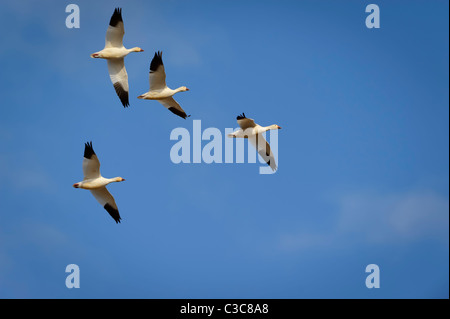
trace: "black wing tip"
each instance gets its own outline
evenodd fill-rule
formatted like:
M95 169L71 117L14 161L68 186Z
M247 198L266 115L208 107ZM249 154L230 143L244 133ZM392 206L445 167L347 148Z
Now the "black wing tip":
M111 26L116 27L119 22L123 22L122 17L122 9L120 8L115 8L113 15L111 16L110 23Z
M167 108L170 109L168 110L175 114L183 118L183 119L187 119L186 118L191 116L192 115L187 116L185 112L181 111L174 107Z
M270 159L266 162L267 164L272 170L273 171L275 172L277 169L277 167L275 163L274 163L273 167L271 164L271 160Z
M266 161L266 164L273 170L271 171L275 171L275 169L271 164L271 160L267 160L269 161Z
M237 116L237 120L245 119L246 118L245 113L243 113Z
M84 156L85 158L90 159L95 153L93 149L92 142L92 141L85 143L85 147Z
M162 56L162 51L157 51L154 56L151 62L150 67L150 71L152 72L156 71L159 66L162 65L163 65Z
M116 223L117 224L121 222L121 218L118 210L113 208L110 204L106 203L104 207L104 208L110 215L115 221Z
M129 96L128 92L123 89L122 85L118 82L117 82L115 83L114 84L114 88L116 92L116 93L120 99L123 106L126 108L130 105L129 102Z

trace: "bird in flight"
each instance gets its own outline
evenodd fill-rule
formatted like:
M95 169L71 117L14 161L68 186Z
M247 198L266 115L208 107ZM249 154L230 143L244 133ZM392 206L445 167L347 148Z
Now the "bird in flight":
M106 33L105 46L103 50L91 54L91 58L101 58L107 60L108 69L111 81L112 81L114 88L124 107L129 107L129 94L128 75L125 68L124 59L130 52L143 52L144 50L139 47L134 47L130 49L126 49L123 45L124 27L120 8L116 8L112 16Z
M173 97L175 93L189 91L188 87L182 86L174 90L167 87L166 82L166 76L164 67L162 59L162 52L157 51L155 54L151 62L150 67L149 79L150 87L149 91L137 97L140 99L157 100L165 107L170 111L175 114L185 119L189 117Z
M122 177L106 178L102 177L100 173L100 163L96 154L93 149L92 142L89 142L85 144L84 157L82 165L84 177L83 181L73 184L73 188L80 188L90 190L93 195L96 199L112 217L116 223L120 223L121 218L119 214L118 208L113 197L106 188L107 185L113 182L121 182L126 180Z
M269 130L277 130L282 128L275 124L265 127L259 125L255 123L253 119L247 118L243 112L241 115L237 116L237 122L240 127L241 128L232 133L228 134L228 137L237 138L248 138L249 142L255 147L259 154L271 168L274 172L277 168L274 156L271 150L268 142L267 142L262 134L263 133Z

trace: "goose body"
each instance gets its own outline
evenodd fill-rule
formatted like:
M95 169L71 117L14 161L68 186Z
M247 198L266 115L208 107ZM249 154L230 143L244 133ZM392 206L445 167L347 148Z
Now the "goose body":
M162 100L166 98L172 97L175 93L186 91L190 89L185 89L181 87L177 89L174 90L167 87L163 87L165 88L150 91L146 93L137 98L152 100Z
M78 187L75 188L79 188L86 189L90 190L99 188L104 187L109 184L113 182L117 182L124 181L120 178L113 178L109 179L101 176L97 178L86 179L78 183Z
M92 58L114 59L122 59L132 52L143 52L143 50L139 48L135 47L136 48L126 49L126 48L122 46L123 47L107 47L102 50L92 54L91 55Z
M185 119L189 117L173 97L176 93L181 92L189 91L188 87L182 86L176 89L170 89L166 84L166 76L164 66L162 60L162 52L156 52L151 62L150 66L149 81L150 87L149 91L137 97L140 99L157 100L165 107L170 111L175 114Z
M84 177L83 181L73 184L73 188L80 188L90 190L92 194L117 223L120 223L121 218L119 214L118 208L113 197L106 188L107 185L113 182L117 182L126 181L122 177L106 178L102 177L100 173L100 163L97 156L94 151L92 146L92 142L88 143L85 143L85 147L83 163L83 171Z
M271 168L274 172L277 168L275 159L270 147L269 143L267 142L262 134L263 133L269 130L277 130L282 128L275 124L266 127L256 124L253 119L247 118L244 113L236 117L237 121L240 128L232 133L228 134L228 137L237 138L248 138L249 142L255 147L259 154Z
M124 62L124 58L131 52L142 52L143 50L137 46L127 50L123 45L124 27L120 8L116 8L112 16L106 33L105 46L103 50L91 54L91 58L101 58L107 60L109 74L115 90L120 99L123 106L128 108L129 104L129 94L128 77Z

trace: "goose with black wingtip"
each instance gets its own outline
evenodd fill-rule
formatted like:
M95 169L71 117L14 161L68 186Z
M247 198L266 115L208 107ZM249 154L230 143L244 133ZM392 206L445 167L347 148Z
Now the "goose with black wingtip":
M149 91L137 97L140 99L157 100L165 107L170 111L175 114L185 119L190 116L185 112L173 97L173 95L179 92L185 92L190 90L186 86L182 86L174 90L167 87L166 82L166 76L164 67L162 59L162 52L159 51L155 53L150 65L150 70L149 77L150 87Z
M128 75L125 68L124 59L130 52L143 52L144 50L139 47L134 47L130 49L126 49L123 45L124 27L121 8L116 8L112 16L106 33L105 46L103 50L91 54L91 58L101 58L107 60L108 69L110 77L117 95L120 99L123 106L128 108L129 104L129 94Z
M282 128L275 124L268 126L264 127L259 125L255 123L253 119L247 118L243 112L241 115L237 116L237 122L240 127L241 128L232 133L228 134L228 137L237 138L248 138L251 144L257 149L258 153L265 161L269 165L274 172L277 168L273 152L271 151L269 143L267 142L262 134L263 133L270 130L277 130Z
M84 177L83 181L73 184L73 188L80 188L90 190L93 195L96 199L110 215L114 219L116 223L120 223L121 218L119 214L118 208L113 197L106 188L107 185L113 182L121 182L126 180L122 177L106 178L102 177L100 173L100 163L96 154L93 149L92 142L85 143L84 157L82 166Z

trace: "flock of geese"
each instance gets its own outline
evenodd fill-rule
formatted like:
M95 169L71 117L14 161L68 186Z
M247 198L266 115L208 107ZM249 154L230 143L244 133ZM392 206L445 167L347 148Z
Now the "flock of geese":
M112 16L106 33L105 46L103 50L91 54L91 58L99 58L107 60L109 74L115 90L123 106L129 107L129 93L128 76L125 66L124 59L130 52L141 52L145 51L137 46L127 50L123 45L124 27L121 8L116 8ZM100 175L100 162L93 148L92 142L85 143L84 157L82 165L84 180L72 185L76 188L88 189L115 221L116 223L120 223L121 218L113 196L109 192L106 188L109 183L126 181L123 177L105 178ZM156 100L173 113L185 119L189 117L173 97L175 93L189 91L188 87L182 86L176 89L170 89L166 84L166 76L161 52L157 51L150 64L149 80L150 84L149 91L139 96L138 99ZM255 123L253 119L247 118L243 113L236 118L240 129L227 136L234 138L247 138L257 150L259 154L271 168L274 172L277 168L274 156L267 141L263 137L262 133L271 130L282 129L276 124L264 127Z

